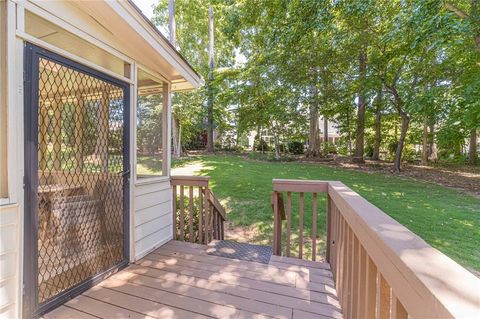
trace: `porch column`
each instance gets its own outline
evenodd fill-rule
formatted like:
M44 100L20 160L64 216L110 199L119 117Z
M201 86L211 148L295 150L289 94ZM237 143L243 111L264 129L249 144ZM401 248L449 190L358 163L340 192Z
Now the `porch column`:
M168 83L164 82L163 84L162 97L162 132L162 175L169 176L170 174L171 145L171 88Z
M84 129L85 102L85 99L80 92L76 97L77 104L75 110L75 121L74 134L75 142L74 146L75 152L76 172L82 172L83 168L83 142L82 144Z
M108 142L109 120L109 98L107 88L103 88L101 94L101 95L98 124L98 133L96 149L96 157L101 167L101 172L105 173L108 172Z

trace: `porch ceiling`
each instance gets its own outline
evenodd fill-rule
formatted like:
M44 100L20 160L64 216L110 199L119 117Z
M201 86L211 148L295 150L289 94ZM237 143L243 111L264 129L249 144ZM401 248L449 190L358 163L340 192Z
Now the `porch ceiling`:
M120 47L115 49L120 49L124 55L153 71L157 72L172 82L172 91L188 90L197 88L203 84L203 79L189 64L181 55L131 1L78 1L73 4L90 16L96 24L113 36Z

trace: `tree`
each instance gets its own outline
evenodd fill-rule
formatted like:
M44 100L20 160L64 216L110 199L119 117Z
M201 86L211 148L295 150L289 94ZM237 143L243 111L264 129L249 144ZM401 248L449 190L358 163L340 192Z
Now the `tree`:
M219 91L214 85L219 82L209 81L209 76L213 76L214 70L210 68L211 62L215 61L215 67L228 67L232 65L234 58L232 43L225 34L224 29L227 22L224 18L228 9L228 4L221 1L208 2L199 0L175 0L175 16L176 46L180 52L207 81L207 87L190 93L176 93L172 100L173 116L181 116L186 109L178 109L177 102L181 105L190 100L194 100L203 106L198 117L195 117L196 123L191 123L188 118L189 125L194 125L199 133L203 130L208 132L220 125L214 121L216 112L221 111L216 109L226 106L213 103L214 92ZM169 0L160 0L154 11L153 22L163 28L168 29L169 21ZM209 29L210 8L219 14L211 33ZM209 57L210 33L216 38L214 56ZM178 131L183 133L177 137L187 139L186 132L192 128L178 127ZM182 125L183 119L177 117L176 122ZM180 150L182 147L177 145Z
M214 152L213 134L214 130L213 116L214 94L214 90L212 84L214 80L214 71L215 67L214 56L214 13L211 5L209 8L209 44L208 65L209 71L208 71L207 94L207 152Z
M446 1L445 8L451 12L460 19L459 29L461 33L460 51L453 52L453 56L462 60L464 67L464 72L459 81L462 85L457 89L461 90L460 94L463 98L463 104L466 109L464 122L469 129L469 153L468 151L469 164L475 165L478 157L477 150L477 131L480 127L480 105L478 101L478 90L480 87L479 83L480 77L478 73L479 69L478 62L480 58L480 4L476 0L471 1L460 1L456 4Z
M374 129L375 133L373 151L372 156L372 160L377 160L377 162L380 158L380 149L382 138L381 133L381 129L382 109L383 95L382 88L381 88L379 89L378 89L375 101L375 114Z
M184 92L174 98L174 113L183 137L214 128L238 141L251 130L267 129L272 133L277 157L283 144L293 140L308 141L307 156L319 156L327 153L329 146L327 136L321 146L319 116L338 127L343 136L338 151L362 163L365 150L376 160L387 150L386 157L394 160L394 171L399 171L403 160L434 159L436 144L440 160L450 157L453 148L457 159L466 158L464 149L470 139L469 160L475 162L477 155L474 141L478 133L480 120L479 98L480 85L478 5L468 0L459 0L454 3L442 0L410 1L339 0L269 1L244 0L240 1L215 0L208 2L197 0L176 0L176 15L179 49L207 79L205 87L183 98ZM166 24L167 0L162 0L157 8L155 21ZM215 12L215 26L209 29L209 7ZM215 39L215 51L209 55L210 39L211 29ZM414 146L423 146L422 154L416 152Z

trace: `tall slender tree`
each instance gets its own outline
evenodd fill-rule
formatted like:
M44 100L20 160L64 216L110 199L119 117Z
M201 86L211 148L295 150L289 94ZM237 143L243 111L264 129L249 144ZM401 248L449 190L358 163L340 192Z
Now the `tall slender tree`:
M214 90L213 86L215 62L214 61L214 11L211 5L209 8L209 33L208 66L209 70L208 72L207 95L207 152L214 152L214 121L213 117L214 97Z

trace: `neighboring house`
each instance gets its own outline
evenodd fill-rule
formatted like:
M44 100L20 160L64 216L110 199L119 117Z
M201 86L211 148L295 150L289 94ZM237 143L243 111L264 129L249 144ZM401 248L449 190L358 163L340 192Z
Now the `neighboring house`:
M260 135L263 141L265 141L269 147L273 148L275 144L275 143L273 134L271 133L269 129L264 129L263 127L260 131ZM254 146L255 140L258 136L258 131L256 130L250 130L247 136L248 148L252 150Z
M335 122L329 120L327 124L328 126L328 139L330 143L335 144L341 136L340 132L336 126ZM323 117L319 117L320 140L323 141L324 137L324 119Z
M172 238L172 192L170 184L170 96L172 91L187 90L199 87L203 81L187 62L130 1L21 1L7 0L0 2L0 299L0 318L14 318L40 315L78 294L116 270L142 257ZM154 175L138 175L136 168L136 117L150 114L136 114L136 104L139 96L157 96L157 109L161 107L161 117L157 118L162 151L157 160L162 163ZM142 165L150 165L148 157Z
M330 143L336 144L338 140L341 136L340 132L333 121L328 121L328 138ZM261 136L264 141L266 141L269 146L274 147L274 136L270 133L268 129L261 129ZM257 135L257 130L251 130L248 135L248 148L253 149L254 142ZM324 127L324 122L323 117L319 117L319 128L320 140L323 141Z

